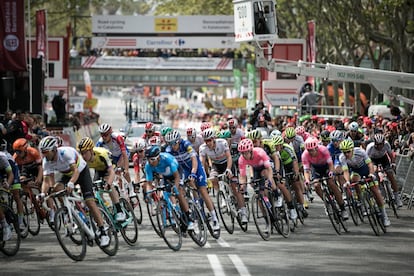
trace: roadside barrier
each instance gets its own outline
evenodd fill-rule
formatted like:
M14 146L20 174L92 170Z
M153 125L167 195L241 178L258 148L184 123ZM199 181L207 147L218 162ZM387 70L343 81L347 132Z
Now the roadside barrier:
M405 204L407 204L407 208L410 209L413 207L414 199L414 168L412 156L408 155L397 154L396 159L396 166L397 164L396 172L396 176L398 183L401 188L401 196Z

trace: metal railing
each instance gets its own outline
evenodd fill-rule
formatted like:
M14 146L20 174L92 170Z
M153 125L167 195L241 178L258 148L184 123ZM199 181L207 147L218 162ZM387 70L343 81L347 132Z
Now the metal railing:
M397 166L396 171L396 177L398 184L400 188L402 200L403 200L404 204L407 204L407 208L410 209L413 207L414 199L414 170L413 159L411 155L407 154L403 155L404 154L397 154L396 162Z

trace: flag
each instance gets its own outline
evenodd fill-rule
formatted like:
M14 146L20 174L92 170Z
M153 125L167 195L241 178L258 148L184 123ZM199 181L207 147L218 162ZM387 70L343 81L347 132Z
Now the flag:
M241 71L238 69L234 69L233 71L234 83L234 87L235 93L237 96L235 97L243 97L238 95L242 94L241 93L242 80Z
M46 30L46 14L45 10L40 10L36 11L36 52L37 58L41 58L39 57L45 58L46 49L47 45Z
M208 76L208 84L219 84L220 82L220 76Z
M247 101L247 109L250 110L255 107L256 99L256 69L254 65L250 63L247 63L247 78L248 82L247 87L248 100Z
M307 51L308 49L307 61L310 62L315 63L316 61L316 47L315 28L315 21L312 20L307 22L308 33L307 40ZM314 77L308 77L307 79L313 86L315 90L315 84Z
M0 71L27 71L26 61L25 40L24 0L4 0L0 2Z

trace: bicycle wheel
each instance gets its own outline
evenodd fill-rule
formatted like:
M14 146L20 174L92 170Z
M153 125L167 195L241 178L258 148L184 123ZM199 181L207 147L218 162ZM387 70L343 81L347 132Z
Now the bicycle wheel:
M142 220L143 216L141 204L139 199L138 194L135 195L130 197L130 203L134 210L135 216L137 220L137 222L140 226L142 224Z
M9 225L11 232L11 237L7 241L3 241L3 229L0 229L0 249L4 254L8 256L12 256L16 255L19 250L21 241L20 232L19 228L17 215L14 213L12 209L7 206L3 205L0 207L2 208L6 218L6 220Z
M383 222L383 215L381 210L377 204L374 198L372 198L372 208L374 212L377 223L379 227L380 229L381 227L382 232L385 233L387 232L386 228Z
M175 211L169 208L167 202L164 200L159 200L157 207L157 222L162 236L164 240L170 249L176 251L180 250L182 243L182 237L181 228L179 222L180 218L177 215Z
M248 228L248 223L242 223L241 217L241 213L236 211L238 205L237 200L235 196L231 195L230 198L230 200L231 208L236 215L236 219L240 227L243 232L246 232ZM248 212L246 207L246 216Z
M209 212L209 211L205 205L204 203L203 206L200 207L205 209L203 210L202 211L204 215L204 218L206 222L207 227L211 236L215 239L217 239L219 238L221 233L220 229L216 230L213 229L213 223L212 218ZM215 208L214 210L216 210ZM216 213L217 215L217 212Z
M345 195L346 193L346 207L348 210L354 224L354 225L358 226L359 224L358 212L357 207L358 209L357 204L355 200L349 190L346 190Z
M162 235L157 223L156 219L157 213L157 202L156 202L151 198L149 198L147 203L146 203L148 215L152 226L154 230L159 237L162 237Z
M372 229L373 230L375 235L379 236L380 234L379 230L379 226L377 222L375 210L373 209L371 204L373 203L370 201L374 199L372 197L365 192L365 194L362 202L368 218L370 224Z
M290 225L289 218L287 214L287 209L285 205L285 203L283 203L282 207L273 207L274 221L273 223L279 234L286 238L288 238L290 234Z
M26 207L28 222L28 231L31 235L35 236L39 234L40 230L40 219L33 202L32 201L28 194L24 194L21 198L23 203Z
M25 227L24 229L20 229L19 227L20 232L20 236L23 240L24 239L28 236L29 233L28 228L28 212L25 203L22 202L23 208L23 217L22 217ZM13 211L17 216L18 213L17 202L16 202L14 198L13 197L11 204Z
M95 236L95 241L96 243L100 248L103 252L110 256L115 256L118 250L119 244L119 242L116 230L111 217L102 207L98 206L99 211L104 223L104 230L105 228L107 234L110 239L110 242L108 246L102 247L99 245L100 243L99 237ZM95 234L96 232L98 227L92 216L93 215L90 215L90 219L93 223L92 222L92 227Z
M126 220L122 222L118 223L122 226L121 227L120 231L126 243L130 245L131 246L135 244L138 238L138 224L137 220L135 216L134 210L128 201L124 198L120 198L120 203L122 210L125 214L126 216Z
M199 208L193 204L191 204L190 207L190 211L194 224L194 230L189 231L190 236L196 244L202 247L206 244L207 240L207 226L203 216Z
M388 202L389 207L392 209L395 216L397 218L399 217L397 211L396 200L394 197L392 189L390 184L388 180L384 181L383 183L386 193L386 202Z
M336 204L331 197L331 195L327 195L326 193L323 194L323 198L326 214L327 214L332 225L337 234L341 235L340 226L341 228L340 221L341 219L338 214Z
M86 254L87 239L84 231L82 227L82 222L80 222L76 216L70 216L68 209L65 207L60 207L56 212L54 220L54 227L57 238L62 248L68 257L75 261L79 261L83 260Z
M217 204L221 221L229 234L233 234L234 230L234 219L233 214L232 214L230 205L225 193L223 191L219 191L218 193L217 200Z
M252 199L252 203L251 201L252 206L251 210L254 221L259 234L262 238L262 239L267 241L269 238L271 234L271 223L269 213L265 205L263 204L265 204L260 195L256 194L255 194Z

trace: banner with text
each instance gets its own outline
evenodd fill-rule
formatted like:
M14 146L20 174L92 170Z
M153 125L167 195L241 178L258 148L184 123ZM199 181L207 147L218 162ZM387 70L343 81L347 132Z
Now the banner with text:
M0 2L0 71L26 71L25 39L24 4L24 0L4 0Z
M247 63L247 80L248 78L247 92L248 97L247 104L247 109L250 110L255 107L256 99L256 69L254 65L250 63Z

